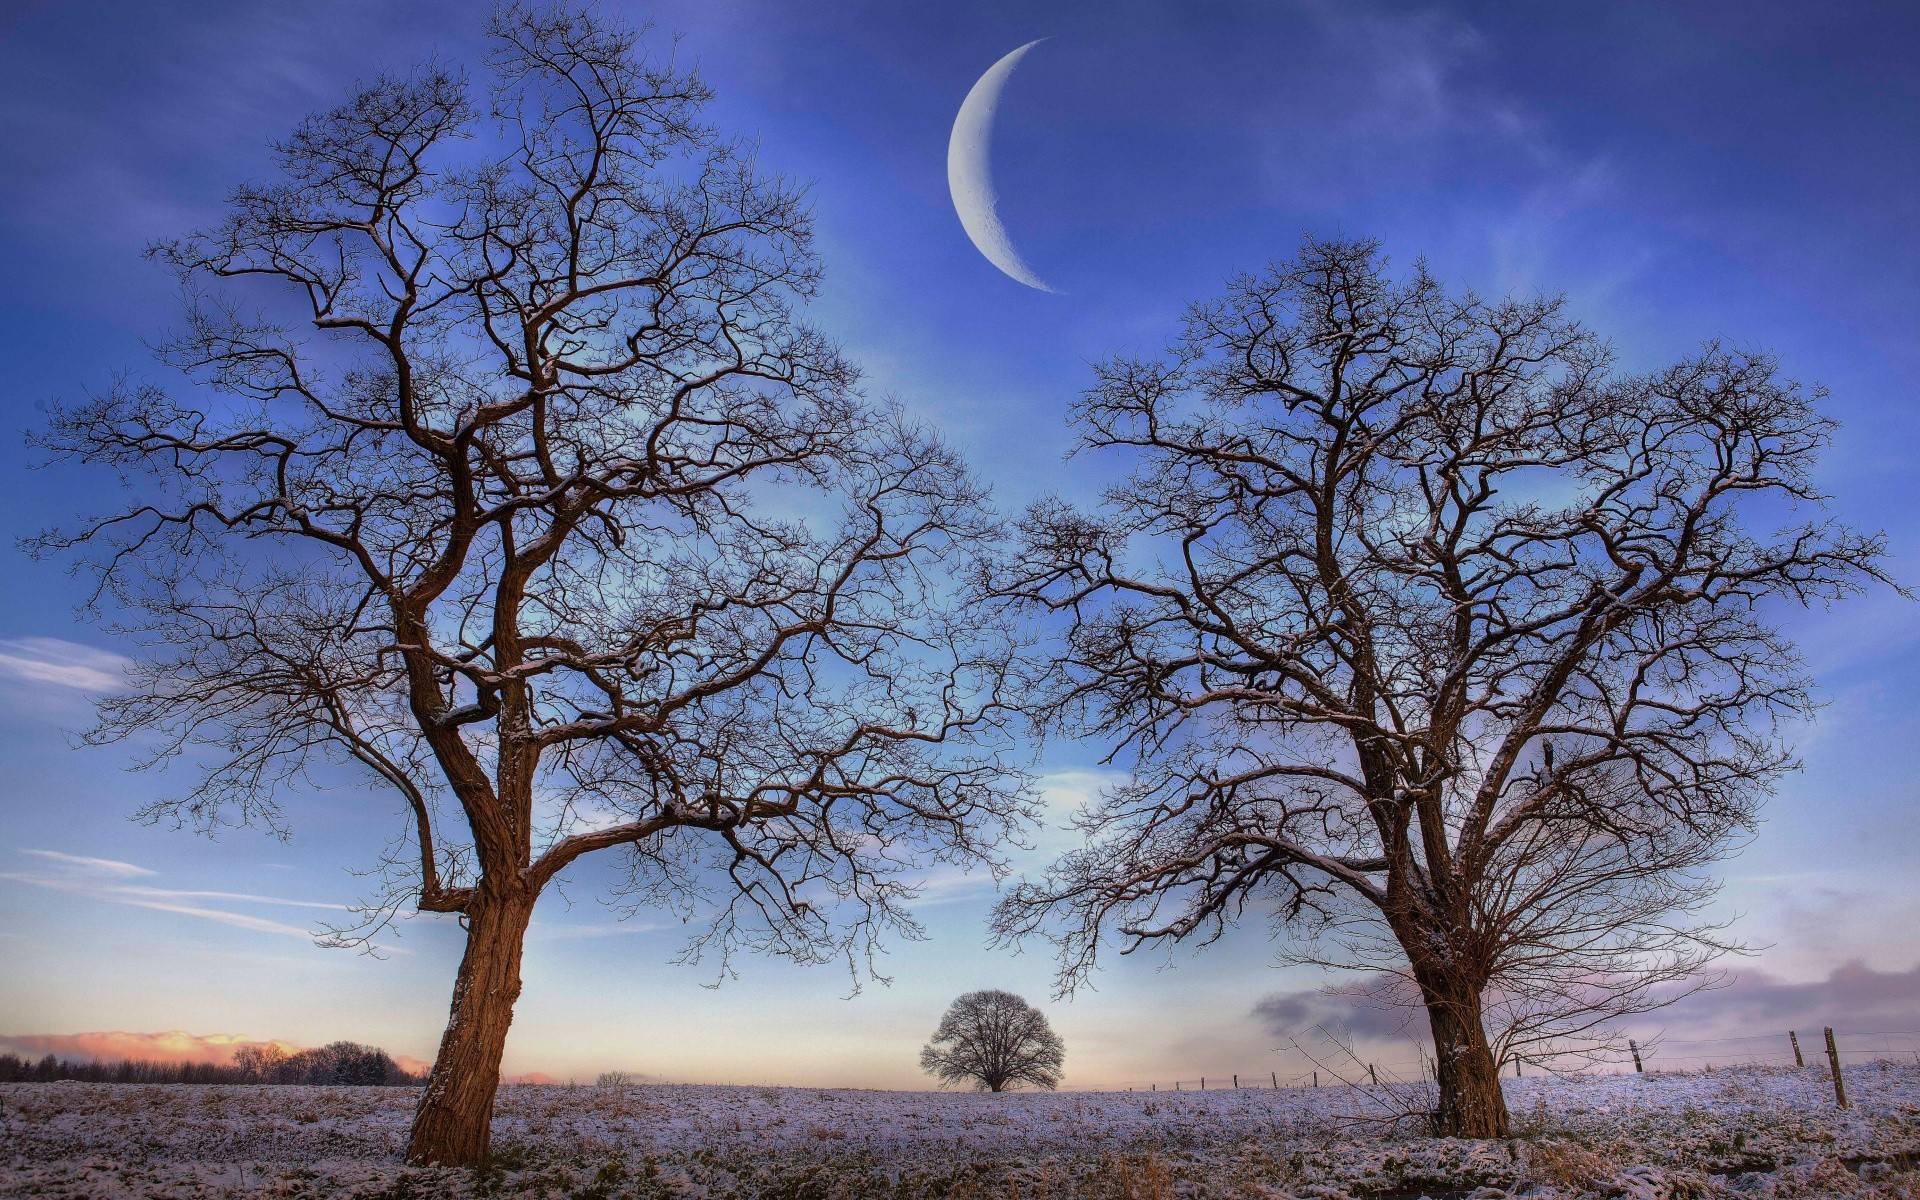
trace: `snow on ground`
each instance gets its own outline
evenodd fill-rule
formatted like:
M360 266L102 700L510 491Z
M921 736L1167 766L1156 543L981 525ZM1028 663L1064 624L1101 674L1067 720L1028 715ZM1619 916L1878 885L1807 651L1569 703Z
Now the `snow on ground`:
M1506 1081L1518 1137L1508 1144L1435 1139L1381 1118L1419 1098L1344 1087L1168 1093L975 1094L700 1086L516 1087L503 1090L495 1119L495 1161L477 1170L409 1170L399 1163L416 1089L0 1084L0 1197L460 1197L495 1196L592 1197L997 1198L1036 1200L1149 1200L1191 1197L1545 1197L1833 1196L1920 1197L1920 1063L1849 1066L1850 1111L1836 1111L1825 1071L1752 1068L1703 1073Z

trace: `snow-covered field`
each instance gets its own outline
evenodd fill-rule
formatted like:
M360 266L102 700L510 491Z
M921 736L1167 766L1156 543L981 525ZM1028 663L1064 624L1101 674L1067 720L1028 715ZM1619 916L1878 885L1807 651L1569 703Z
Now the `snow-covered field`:
M1034 1200L1150 1200L1166 1197L1550 1197L1833 1196L1920 1197L1920 1064L1871 1064L1847 1069L1852 1110L1836 1111L1825 1071L1758 1068L1697 1074L1513 1080L1506 1085L1520 1136L1508 1144L1437 1140L1380 1120L1384 1098L1348 1088L1149 1093L969 1094L695 1086L517 1087L503 1091L495 1123L495 1162L480 1170L408 1170L399 1161L416 1093L413 1089L26 1084L0 1085L0 1195L71 1197L575 1197L1000 1198Z

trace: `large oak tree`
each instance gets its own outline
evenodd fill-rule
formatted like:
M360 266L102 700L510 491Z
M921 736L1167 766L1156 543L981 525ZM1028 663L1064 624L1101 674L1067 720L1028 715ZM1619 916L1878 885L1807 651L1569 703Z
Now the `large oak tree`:
M1698 912L1714 888L1707 869L1753 827L1759 802L1793 761L1784 734L1810 711L1808 681L1775 622L1789 606L1828 602L1880 574L1881 541L1830 521L1809 476L1831 426L1770 358L1716 346L1664 369L1631 375L1553 299L1494 301L1449 294L1423 270L1395 283L1369 243L1310 242L1298 260L1234 282L1224 300L1196 307L1164 356L1108 360L1076 410L1086 450L1123 454L1131 470L1091 513L1051 500L1025 516L1022 542L991 583L1021 609L1063 617L1064 638L1030 705L1048 725L1100 742L1132 775L1081 816L1090 843L1007 896L995 920L1005 938L1046 931L1061 942L1065 985L1082 979L1109 938L1125 947L1214 937L1250 909L1283 923L1297 958L1397 970L1426 1011L1435 1049L1439 1133L1497 1137L1508 1129L1497 1066L1515 1052L1589 1047L1609 1020L1673 997L1725 944Z
M236 189L224 223L153 250L188 289L188 321L162 357L200 386L185 392L129 381L56 413L42 441L57 454L119 468L137 492L131 505L40 540L42 549L78 548L124 628L145 645L131 691L107 700L95 740L130 738L206 769L197 786L148 810L192 823L279 822L282 796L319 762L346 762L390 790L408 816L376 925L401 904L456 915L467 934L445 1035L412 1132L412 1162L473 1163L488 1154L490 1114L535 900L576 859L606 849L625 854L629 903L707 913L694 949L749 947L864 967L880 933L910 932L911 866L929 857L988 863L1024 807L1018 775L1000 769L1000 686L1012 649L990 623L943 609L940 584L961 549L993 535L980 490L949 450L891 409L862 399L853 365L795 313L819 276L803 195L701 121L708 89L626 28L576 10L506 7L491 25L487 91L441 65L378 78L277 145L274 178Z

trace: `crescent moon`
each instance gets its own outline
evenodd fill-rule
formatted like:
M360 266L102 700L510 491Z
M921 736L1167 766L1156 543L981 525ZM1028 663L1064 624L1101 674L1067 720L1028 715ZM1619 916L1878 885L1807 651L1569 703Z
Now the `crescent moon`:
M948 156L949 186L955 210L968 236L980 253L1005 274L1029 287L1048 292L1055 291L1024 262L1012 244L998 213L998 196L991 179L990 151L994 120L1004 86L1016 66L1043 38L1020 46L997 61L975 83L961 105L952 128Z

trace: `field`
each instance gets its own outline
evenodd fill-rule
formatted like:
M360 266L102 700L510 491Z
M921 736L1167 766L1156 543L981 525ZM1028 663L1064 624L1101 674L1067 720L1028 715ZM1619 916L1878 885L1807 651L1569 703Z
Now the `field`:
M1837 1111L1825 1071L1757 1067L1701 1073L1508 1081L1520 1136L1507 1144L1438 1140L1384 1119L1390 1098L1353 1088L1144 1093L973 1094L698 1086L516 1087L503 1091L495 1126L495 1160L482 1169L413 1170L398 1162L416 1093L413 1089L49 1084L0 1085L0 1195L11 1197L317 1197L462 1198L478 1196L788 1198L795 1200L932 1197L1020 1200L1158 1200L1177 1196L1297 1198L1530 1197L1920 1197L1920 1064L1879 1063L1847 1068L1851 1110Z

